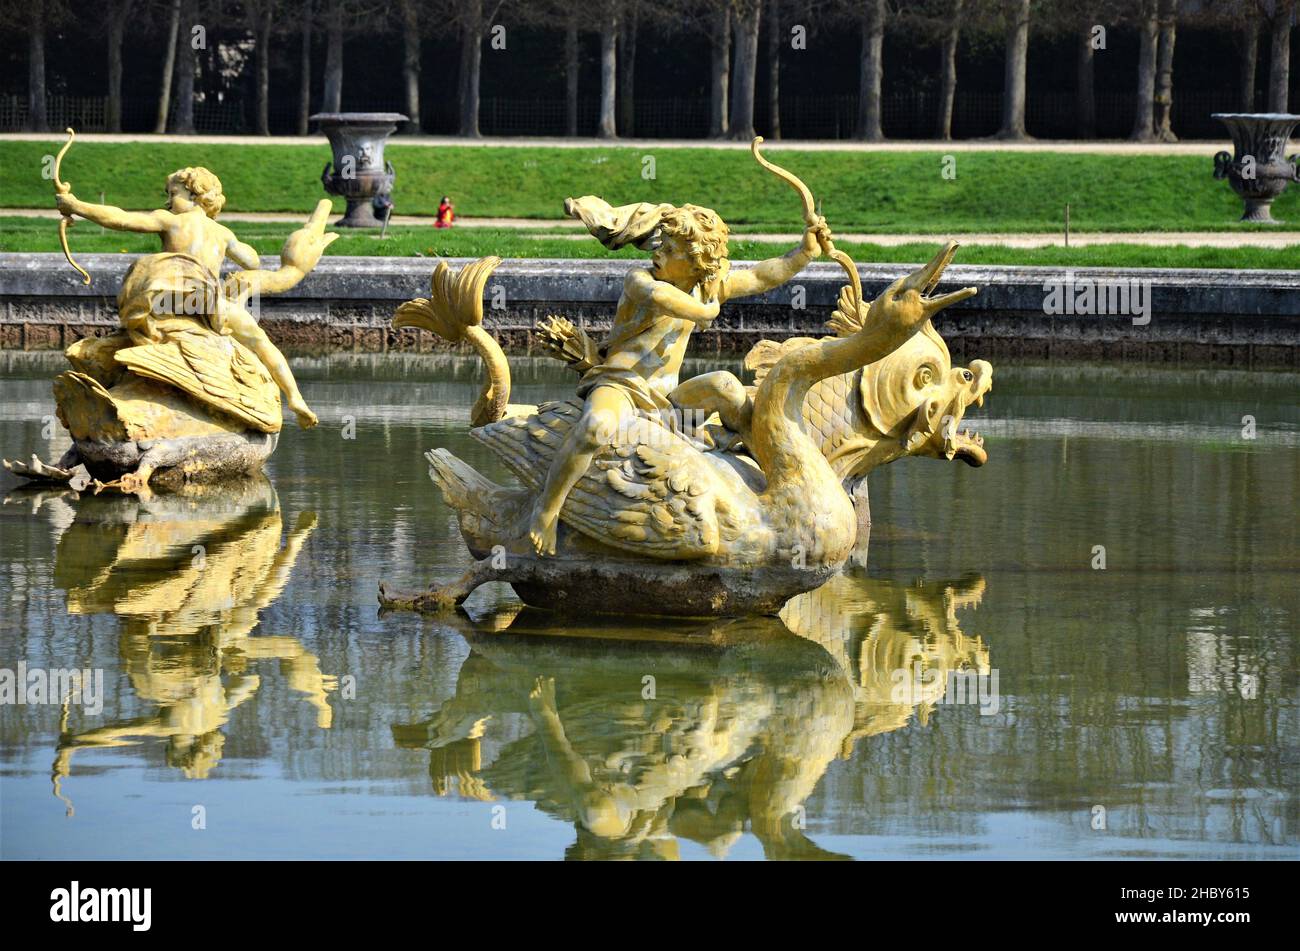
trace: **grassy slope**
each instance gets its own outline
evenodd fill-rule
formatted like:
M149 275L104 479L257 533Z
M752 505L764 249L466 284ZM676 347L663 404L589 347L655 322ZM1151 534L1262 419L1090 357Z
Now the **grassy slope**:
M394 227L386 240L371 232L342 231L327 253L332 255L365 255L475 257L495 253L507 258L538 257L574 258L647 257L631 248L611 255L593 239L574 240L549 236L533 237L513 229L478 228L438 231L430 227ZM1297 255L1289 249L1156 247L1133 245L1027 249L978 245L962 247L956 263L1021 264L1088 266L1267 268L1296 268ZM106 231L83 221L70 232L69 240L74 253L115 252L143 253L159 249L156 236ZM59 251L56 219L0 218L0 251ZM938 247L938 238L934 244L883 245L836 243L861 263L880 262L918 263L929 258ZM276 254L293 225L286 222L236 222L236 232L263 254ZM734 239L729 247L735 260L749 260L781 254L788 250L786 246Z
M943 179L940 153L801 152L781 149L770 154L803 178L823 203L823 211L836 231L951 233L966 231L1059 231L1067 201L1075 230L1234 230L1242 205L1225 183L1212 179L1212 157L985 152L956 153L957 178ZM733 226L795 230L801 226L799 203L790 188L756 166L747 151L698 149L419 147L390 144L386 154L398 171L394 198L399 212L432 215L441 194L451 194L461 215L558 219L563 197L592 193L617 203L645 200L690 201L715 208ZM231 211L309 211L322 194L318 176L330 153L321 145L210 145L84 142L73 146L62 169L80 197L96 201L102 189L109 201L132 209L158 206L166 174L178 167L202 163L222 176ZM58 142L0 142L0 208L51 206L51 183L41 176L42 158L56 150ZM1274 205L1278 218L1300 220L1300 188L1292 188ZM656 180L642 179L642 157L649 152L656 159Z

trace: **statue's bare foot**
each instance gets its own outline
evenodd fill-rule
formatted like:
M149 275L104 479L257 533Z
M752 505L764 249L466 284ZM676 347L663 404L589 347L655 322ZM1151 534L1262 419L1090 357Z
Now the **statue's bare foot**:
M307 407L305 402L290 402L290 409L296 414L300 428L307 429L315 427L319 421L317 415Z
M557 525L558 518L548 516L544 513L535 511L532 518L528 534L529 539L536 553L540 555L554 555L556 551Z

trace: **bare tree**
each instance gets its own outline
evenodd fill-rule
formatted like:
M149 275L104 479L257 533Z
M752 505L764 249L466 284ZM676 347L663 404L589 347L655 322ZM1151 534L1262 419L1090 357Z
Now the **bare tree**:
M728 129L727 103L730 66L731 10L728 0L714 0L709 16L710 58L710 138L721 138L726 136Z
M1095 50L1092 18L1085 16L1076 30L1074 39L1076 54L1076 87L1075 92L1076 110L1076 134L1081 138L1095 138L1097 134L1096 117L1095 70Z
M325 8L326 52L324 71L321 108L323 112L341 112L341 101L344 70L343 47L346 13L345 0L328 0Z
M1002 121L997 137L1004 139L1028 139L1025 120L1026 104L1026 81L1028 42L1030 27L1030 0L1004 0L1006 37L1002 107Z
M617 134L616 126L617 46L620 10L615 2L608 2L601 21L600 38L600 104L597 134L599 138L615 138Z
M1255 107L1255 87L1259 41L1259 32L1258 23L1249 22L1238 32L1236 40L1239 53L1238 91L1239 109L1247 113L1253 112Z
M311 111L310 104L312 41L314 18L314 0L305 0L300 13L300 45L298 107L296 130L298 135L303 136L308 134Z
M952 122L957 82L956 57L961 28L963 9L963 0L951 0L947 26L943 32L941 48L940 99L938 110L936 133L939 139L949 141L952 137Z
M199 66L196 42L200 33L196 31L198 10L197 0L183 0L182 4L176 63L176 105L170 131L176 134L193 134L195 130L194 117L195 82Z
M576 137L578 133L578 97L580 73L580 55L578 30L576 20L571 12L566 24L565 39L566 124L566 135Z
M469 138L480 138L479 119L481 94L482 46L485 34L495 18L500 6L500 0L485 5L484 0L454 0L448 7L448 20L460 30L461 43L458 86L460 107L458 135Z
M110 132L120 132L122 117L122 86L123 64L122 49L126 25L132 10L134 0L109 0L105 8L107 20L107 51L108 81L106 111L106 130Z
M28 110L27 127L29 131L43 132L48 131L45 49L47 21L51 12L45 0L33 0L27 8L28 68Z
M284 11L280 0L242 0L241 5L246 26L253 36L255 57L255 109L254 128L257 135L269 135L269 115L270 69L272 33L275 24Z
M1271 40L1270 67L1268 87L1268 111L1283 114L1288 111L1289 90L1290 36L1294 18L1296 0L1256 0L1260 13L1268 23Z
M863 0L862 4L856 4L860 10L861 47L859 65L859 85L856 133L857 138L869 141L878 141L884 138L881 123L881 99L883 71L882 53L887 12L884 0Z
M162 134L166 132L170 109L173 77L175 66L178 33L180 28L181 0L171 0L161 78L159 85L160 89L158 106L154 128L154 134Z
M422 35L419 4L414 0L401 0L399 7L399 27L403 42L403 54L402 69L405 98L405 111L410 120L403 131L408 134L420 134L422 127L420 116L420 88Z
M942 140L951 140L957 81L957 52L962 30L966 24L968 14L974 15L978 26L979 13L988 11L976 0L911 0L905 4L900 4L895 18L898 31L919 45L938 43L940 66L938 89L939 96L934 122L935 136Z
M780 107L779 89L780 85L780 53L782 45L781 20L781 0L769 0L767 15L768 123L767 136L778 140L781 136Z
M624 136L634 135L635 117L634 85L635 81L635 63L639 22L642 16L642 11L637 0L627 0L621 20L617 53L618 78L619 125Z
M1135 141L1151 141L1155 140L1154 115L1159 26L1157 0L1140 0L1140 5L1134 13L1138 18L1139 48L1134 123L1130 138Z
M733 64L731 109L729 123L729 136L734 139L747 141L755 137L754 118L759 34L763 0L733 0L734 6L732 18L734 59Z
M1178 0L1158 0L1159 26L1157 61L1157 77L1155 103L1157 114L1155 134L1160 141L1173 142L1178 140L1171 127L1171 119L1173 95L1173 67L1178 9Z

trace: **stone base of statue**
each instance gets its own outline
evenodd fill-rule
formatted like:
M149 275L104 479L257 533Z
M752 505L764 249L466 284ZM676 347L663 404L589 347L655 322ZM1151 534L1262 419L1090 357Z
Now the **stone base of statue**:
M139 491L146 486L172 490L186 483L204 484L222 481L257 472L276 447L280 425L279 393L253 356L231 337L195 332L182 342L136 347L124 331L106 337L80 340L64 351L74 369L58 375L53 384L58 418L72 437L73 445L57 463L47 464L33 456L30 462L4 460L5 467L15 474L34 481L64 483L75 489ZM212 365L238 365L245 374L243 384L256 391L261 407L254 419L246 408L217 408L205 390L203 398L155 378L169 371L169 364L201 359ZM201 389L206 385L196 374L190 388Z

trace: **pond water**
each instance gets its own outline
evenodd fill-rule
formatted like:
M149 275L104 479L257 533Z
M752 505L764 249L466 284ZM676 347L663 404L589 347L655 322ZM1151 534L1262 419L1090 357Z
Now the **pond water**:
M469 600L470 618L378 613L378 580L412 588L458 575L470 561L420 454L441 445L504 481L504 469L464 433L479 369L474 360L416 355L337 355L295 361L295 371L323 423L309 434L287 427L265 478L223 493L136 500L11 492L0 512L0 668L87 668L104 672L99 708L52 703L0 706L0 854L7 858L578 858L1171 857L1295 859L1300 853L1300 413L1297 375L1135 367L997 365L994 392L967 420L986 437L991 459L984 469L909 459L872 474L873 531L863 564L788 606L780 618L661 625L642 620L563 625L521 607L505 586L487 585ZM58 457L67 442L42 432L61 355L0 353L0 451ZM558 396L571 379L557 365L515 359L517 403Z

